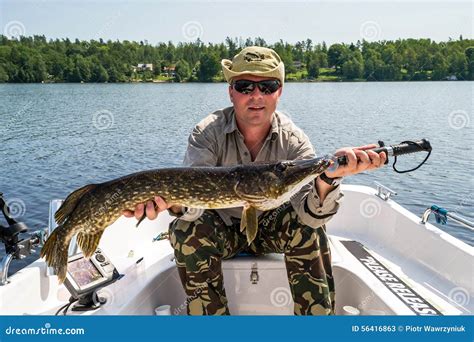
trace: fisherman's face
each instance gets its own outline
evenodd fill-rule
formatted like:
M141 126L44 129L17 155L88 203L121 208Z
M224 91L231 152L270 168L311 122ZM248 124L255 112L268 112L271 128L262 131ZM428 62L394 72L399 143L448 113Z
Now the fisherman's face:
M247 94L240 93L231 86L229 88L229 94L231 102L233 103L238 123L247 126L263 126L271 124L272 115L276 109L278 102L282 92L282 86L272 94L263 94L257 86L255 88L251 93ZM244 75L233 78L233 82L240 80L258 81L269 80L275 80L272 78L255 76L251 75Z

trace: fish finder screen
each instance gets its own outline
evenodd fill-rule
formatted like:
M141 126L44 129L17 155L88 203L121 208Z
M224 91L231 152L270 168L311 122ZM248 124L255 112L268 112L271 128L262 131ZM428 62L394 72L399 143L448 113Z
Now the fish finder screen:
M103 277L96 267L93 264L93 263L83 258L78 259L68 264L68 271L72 277L79 286L83 286L91 283L99 279L103 278Z

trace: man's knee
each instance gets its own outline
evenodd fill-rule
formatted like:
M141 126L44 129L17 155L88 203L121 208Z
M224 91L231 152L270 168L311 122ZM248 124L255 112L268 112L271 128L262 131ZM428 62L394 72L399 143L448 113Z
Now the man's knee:
M186 255L192 254L199 248L203 246L208 246L214 244L216 228L216 226L220 224L220 218L215 211L207 210L196 220L191 222L178 219L176 219L170 223L169 230L169 236L170 242L173 248Z

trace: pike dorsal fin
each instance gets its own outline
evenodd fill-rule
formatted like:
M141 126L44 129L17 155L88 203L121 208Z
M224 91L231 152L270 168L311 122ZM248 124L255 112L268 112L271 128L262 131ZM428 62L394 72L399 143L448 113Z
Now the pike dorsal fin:
M242 232L245 228L248 245L252 243L256 236L258 231L258 226L257 209L252 206L245 206L242 213L241 224L240 228Z
M77 206L82 197L87 193L94 189L98 184L90 184L85 186L84 186L68 195L64 201L61 206L55 214L55 218L56 222L60 225L64 223L69 216L74 210Z

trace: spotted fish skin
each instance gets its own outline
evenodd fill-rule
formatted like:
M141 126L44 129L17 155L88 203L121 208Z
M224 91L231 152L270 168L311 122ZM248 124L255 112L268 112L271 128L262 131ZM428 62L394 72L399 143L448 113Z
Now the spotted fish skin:
M167 203L202 209L219 209L244 206L241 229L246 230L249 245L257 233L257 221L256 210L271 210L286 202L306 184L325 171L330 164L330 158L315 158L313 159L241 165L230 167L187 167L159 169L139 172L99 184L89 184L71 193L66 199L55 215L58 226L49 237L41 251L41 255L56 272L61 283L66 279L68 251L71 239L77 234L77 242L86 258L92 256L98 245L103 231L122 215L123 210L133 208L138 204L151 200L160 195Z

